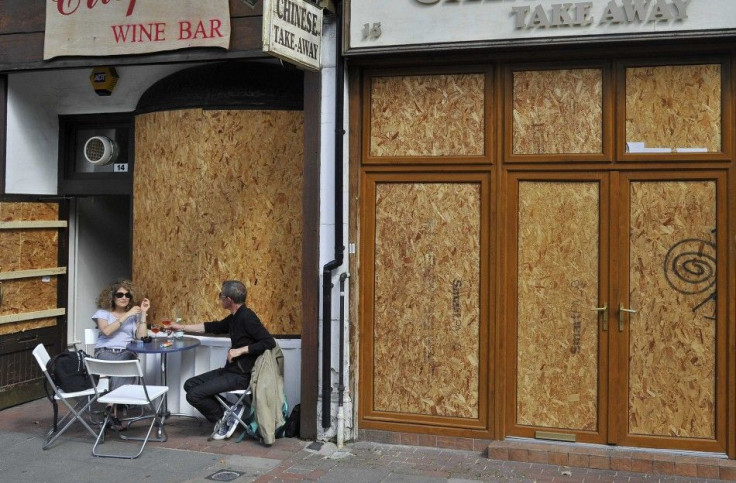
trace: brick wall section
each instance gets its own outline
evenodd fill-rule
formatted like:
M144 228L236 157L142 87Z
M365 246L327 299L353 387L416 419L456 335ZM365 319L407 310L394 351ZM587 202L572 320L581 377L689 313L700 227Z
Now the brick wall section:
M491 459L498 460L548 464L563 467L576 467L685 477L715 479L736 481L736 462L720 455L709 455L681 452L612 447L595 445L525 440L509 440L499 441L374 430L359 430L358 436L360 440L380 443L422 446L483 452Z

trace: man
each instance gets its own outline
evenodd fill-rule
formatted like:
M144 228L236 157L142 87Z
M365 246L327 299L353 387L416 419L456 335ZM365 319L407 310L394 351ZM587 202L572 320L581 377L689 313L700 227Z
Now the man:
M274 339L263 325L257 315L245 305L247 290L241 281L228 280L223 283L219 298L223 308L230 311L230 315L222 320L191 325L171 324L172 329L198 333L229 334L231 342L226 365L222 368L213 370L188 379L184 385L187 401L204 415L211 422L216 423L224 416L224 410L214 396L227 391L247 388L250 381L250 374L257 358L267 350L274 348L276 344ZM237 427L237 418L233 416L221 424L219 430L212 438L219 440L230 438ZM241 403L234 411L238 418L242 416L244 409Z

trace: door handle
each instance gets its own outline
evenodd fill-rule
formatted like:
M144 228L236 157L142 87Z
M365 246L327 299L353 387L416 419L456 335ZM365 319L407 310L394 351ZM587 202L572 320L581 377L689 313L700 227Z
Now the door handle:
M602 312L603 314L603 331L607 331L608 329L608 309L607 304L603 304L605 305L602 307L595 307L590 310L597 312Z
M618 318L619 320L619 330L621 333L624 329L624 325L623 314L626 313L633 314L637 313L637 311L633 309L629 309L625 308L624 307L622 303L620 303L619 306Z

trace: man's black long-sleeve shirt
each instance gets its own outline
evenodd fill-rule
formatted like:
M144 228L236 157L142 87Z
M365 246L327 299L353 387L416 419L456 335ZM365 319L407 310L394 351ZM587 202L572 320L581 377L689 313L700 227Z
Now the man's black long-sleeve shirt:
M204 322L205 332L216 334L229 334L232 348L240 348L248 346L248 353L242 355L227 363L225 368L229 370L242 371L249 374L259 356L267 350L274 348L276 344L275 340L261 322L257 315L250 309L243 305L234 313L219 321Z

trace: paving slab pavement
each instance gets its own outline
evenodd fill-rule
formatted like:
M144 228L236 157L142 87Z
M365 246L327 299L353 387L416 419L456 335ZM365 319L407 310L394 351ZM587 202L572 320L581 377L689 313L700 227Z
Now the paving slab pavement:
M187 419L173 419L167 429L169 440L163 443L149 443L140 457L134 460L91 457L92 438L77 425L62 436L53 447L45 451L41 449L44 436L51 423L51 405L43 399L0 411L0 482L142 482L207 482L212 481L257 482L304 481L364 483L381 482L458 482L483 481L544 482L703 482L716 480L648 475L639 473L562 467L553 465L494 460L479 452L363 442L349 442L339 451L333 443L305 441L294 438L279 439L269 448L249 438L237 444L235 436L227 441L206 441L212 425ZM122 445L129 446L134 443L118 441L109 435L104 446Z

